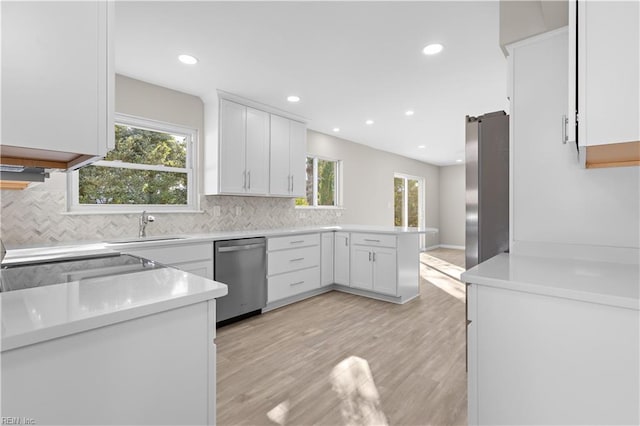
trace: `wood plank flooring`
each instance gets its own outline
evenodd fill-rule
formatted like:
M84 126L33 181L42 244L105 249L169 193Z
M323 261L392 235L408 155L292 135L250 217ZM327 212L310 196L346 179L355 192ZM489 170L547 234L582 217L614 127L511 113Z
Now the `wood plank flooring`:
M465 267L465 251L458 249L441 248L437 248L426 251L425 253L433 257L435 257L464 269Z
M421 297L404 305L398 305L334 291L219 329L217 340L217 421L219 425L273 425L266 413L284 401L290 405L286 425L341 425L340 400L331 387L329 376L334 366L353 354L368 361L380 395L382 409L391 425L466 425L466 393L464 307L464 287L459 282L437 273L421 263L421 276L440 282L437 286L421 278Z

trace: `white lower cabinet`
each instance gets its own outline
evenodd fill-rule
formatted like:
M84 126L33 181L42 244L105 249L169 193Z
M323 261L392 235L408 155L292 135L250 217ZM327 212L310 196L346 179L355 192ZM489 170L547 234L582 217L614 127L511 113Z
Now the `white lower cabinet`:
M334 232L329 232L327 233L323 233L321 237L321 273L320 286L327 286L334 283Z
M347 286L350 286L350 234L345 232L335 232L334 239L334 283Z
M481 424L639 424L640 377L639 356L640 314L639 310L554 296L511 290L470 283L467 290L468 327L467 331L468 359L468 417L470 425Z
M267 280L268 284L267 297L267 304L295 296L316 289L320 288L320 267L321 261L320 234L310 234L291 237L279 237L269 238L267 244ZM304 247L297 247L300 245L308 245Z
M186 244L180 244L142 248L120 249L121 253L134 255L158 262L200 276L213 280L214 276L213 247L213 242L204 242L206 243Z
M381 236L378 238L363 238L367 235L352 234L353 243L351 247L351 287L359 288L372 291L378 293L382 293L394 296L397 296L397 285L396 248L380 247L373 245L360 245L359 242L366 242L372 244L382 244L395 245L395 237Z
M308 269L282 274L268 278L268 303L269 303L312 290L320 287L320 272L319 267L314 267Z

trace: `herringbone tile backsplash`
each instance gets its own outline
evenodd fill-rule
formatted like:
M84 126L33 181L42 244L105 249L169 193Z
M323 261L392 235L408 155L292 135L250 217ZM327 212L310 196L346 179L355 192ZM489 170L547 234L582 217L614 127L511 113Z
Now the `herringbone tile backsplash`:
M0 190L1 206L0 238L7 244L18 245L73 241L99 241L108 239L138 236L138 214L104 214L78 215L66 213L66 191L46 182L22 191ZM237 230L266 229L301 226L324 225L333 225L339 223L340 210L330 209L295 209L293 199L257 197L217 196L202 196L200 208L205 213L152 213L157 220L147 226L148 235L168 235ZM220 216L214 216L214 206L220 206Z

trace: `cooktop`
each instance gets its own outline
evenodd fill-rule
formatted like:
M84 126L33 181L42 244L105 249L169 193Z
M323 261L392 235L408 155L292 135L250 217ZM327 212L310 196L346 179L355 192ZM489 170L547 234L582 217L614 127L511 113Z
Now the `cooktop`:
M3 266L0 270L0 291L3 292L64 283L99 277L112 276L166 267L161 264L145 259L130 255L116 253L97 257L47 261L28 264Z

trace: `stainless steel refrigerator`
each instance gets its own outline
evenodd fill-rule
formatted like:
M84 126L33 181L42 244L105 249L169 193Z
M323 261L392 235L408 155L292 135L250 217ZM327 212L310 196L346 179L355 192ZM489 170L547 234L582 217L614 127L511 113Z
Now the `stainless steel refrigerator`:
M465 262L468 269L498 254L509 250L509 117L503 110L476 117L466 116L466 239Z

